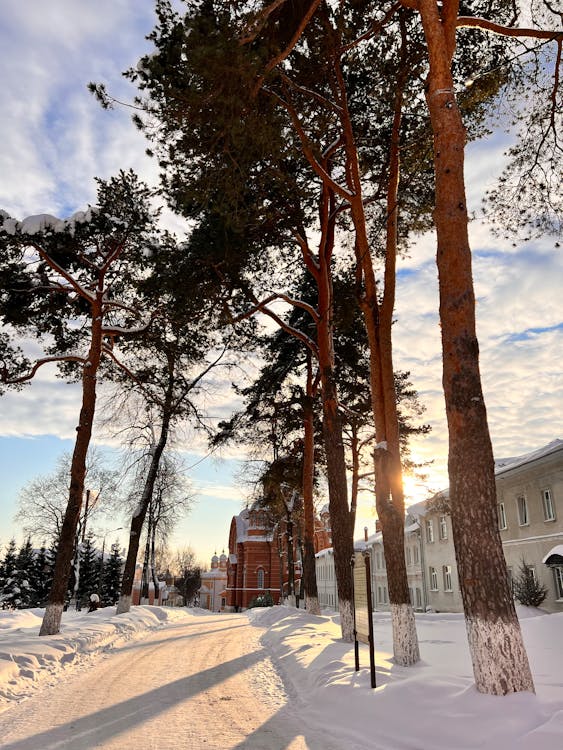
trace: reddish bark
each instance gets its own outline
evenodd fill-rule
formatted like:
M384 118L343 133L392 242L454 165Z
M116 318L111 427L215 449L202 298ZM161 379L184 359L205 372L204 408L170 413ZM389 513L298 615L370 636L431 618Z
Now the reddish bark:
M102 352L102 298L103 278L101 278L95 298L91 304L91 338L87 361L84 366L82 377L82 402L76 439L71 464L71 477L68 502L60 534L55 564L53 582L47 602L46 611L40 630L40 635L50 635L58 633L71 570L77 531L83 499L86 468L86 457L91 437L96 403L96 380Z
M464 178L465 130L455 97L451 66L455 43L455 20L458 2L447 2L447 22L442 21L436 0L420 0L419 9L427 44L430 67L427 82L426 96L433 130L436 203L434 215L436 229L443 359L443 380L449 435L449 456L450 500L460 586L467 623L477 688L483 692L499 694L534 688L508 581L506 565L496 518L496 493L493 456L480 378L478 345L475 324L475 307ZM485 638L494 629L494 638Z
M409 620L408 624L396 622L401 633L394 633L395 659L402 664L412 664L419 660L418 644L413 616L408 613L410 600L404 550L404 499L399 438L399 428L393 364L391 330L395 296L395 280L397 245L398 196L400 168L399 157L399 140L402 106L402 80L406 75L403 61L396 93L387 180L387 209L384 296L380 305L367 231L360 170L355 138L347 104L346 86L337 62L335 67L339 88L339 101L346 154L348 186L351 194L349 200L356 238L355 247L358 266L361 270L364 285L361 303L369 343L371 398L377 445L374 455L376 506L381 525L387 567L390 603Z

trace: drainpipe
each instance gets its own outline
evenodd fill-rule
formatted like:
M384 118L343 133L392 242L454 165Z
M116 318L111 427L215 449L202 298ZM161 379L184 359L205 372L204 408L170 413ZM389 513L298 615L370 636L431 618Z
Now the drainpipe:
M423 527L419 516L419 538L420 542L419 546L420 550L421 571L422 577L423 608L424 612L429 605L427 589L426 567L425 556L425 541Z

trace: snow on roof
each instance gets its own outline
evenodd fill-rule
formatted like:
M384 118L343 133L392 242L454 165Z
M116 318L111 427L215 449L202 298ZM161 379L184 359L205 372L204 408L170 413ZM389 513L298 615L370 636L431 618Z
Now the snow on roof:
M248 518L249 514L249 510L244 510L236 517L237 543L245 541L247 537L247 532L249 524Z
M426 515L426 506L429 500L424 500L412 505L407 508L407 513L417 518Z
M563 449L563 440L559 439L554 440L542 447L523 455L519 456L495 460L495 477L557 452ZM427 506L428 502L440 496L445 498L449 497L449 487L437 493L428 499L412 505L407 508L407 513L417 517L425 516L427 512Z
M250 512L254 509L260 509L260 507L255 508L256 503L251 506L250 510L245 508L239 515L235 517L237 534L236 543L243 543L249 541L271 541L273 537L273 532L265 529L263 530L267 533L261 534L249 534L250 522Z
M504 473L549 455L563 449L563 440L559 439L555 439L541 448L519 456L495 461L495 476Z

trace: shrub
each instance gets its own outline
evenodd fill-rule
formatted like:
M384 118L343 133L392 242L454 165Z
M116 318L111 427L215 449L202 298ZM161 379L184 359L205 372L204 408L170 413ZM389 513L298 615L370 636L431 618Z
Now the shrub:
M248 608L262 607L266 607L273 606L274 603L271 594L266 593L258 595L251 600L248 605Z
M523 558L520 568L520 573L514 580L513 584L514 596L521 604L527 606L538 607L542 604L546 597L548 592L545 586L539 583L535 576L532 569Z

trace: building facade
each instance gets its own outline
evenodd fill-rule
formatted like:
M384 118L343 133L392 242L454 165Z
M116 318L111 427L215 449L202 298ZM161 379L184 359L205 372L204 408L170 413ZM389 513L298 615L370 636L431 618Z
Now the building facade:
M269 596L274 604L278 604L288 596L293 578L294 593L300 594L302 570L301 552L298 542L299 535L296 522L292 531L284 520L273 526L267 513L257 502L232 519L229 537L229 552L227 566L226 607L227 611L240 611L248 607L256 597ZM326 505L315 520L314 539L315 551L331 545L331 535L328 508ZM288 537L292 538L292 564L288 559ZM289 575L291 563L293 576Z
M287 591L289 572L287 565L287 557L283 552L283 546L279 537L277 526L272 529L265 511L255 504L232 519L229 537L229 551L227 568L226 607L228 611L240 611L247 608L255 597L269 595L276 604L281 600L281 592Z
M558 612L563 611L563 441L557 440L535 452L498 466L496 473L498 523L510 578L518 576L523 562L531 567L535 578L548 590L547 598L541 606L549 611Z
M554 612L563 611L563 440L555 440L544 447L525 455L497 462L495 471L498 503L497 516L509 577L518 577L523 562L530 567L538 581L546 587L548 594L541 608ZM449 494L447 490L408 508L405 525L405 558L411 602L416 610L430 609L443 612L459 612L463 610L449 510ZM376 528L376 533L355 544L369 549L372 575L372 595L375 608L386 609L389 605L386 565L381 534ZM325 580L323 606L337 606L336 587L332 585L334 574L334 562L329 549L317 557L317 577L320 585Z
M227 605L227 582L228 578L227 567L227 555L223 552L220 556L214 555L211 559L211 570L201 573L201 585L199 591L199 606L204 609L207 609L213 612L220 612L225 610Z

